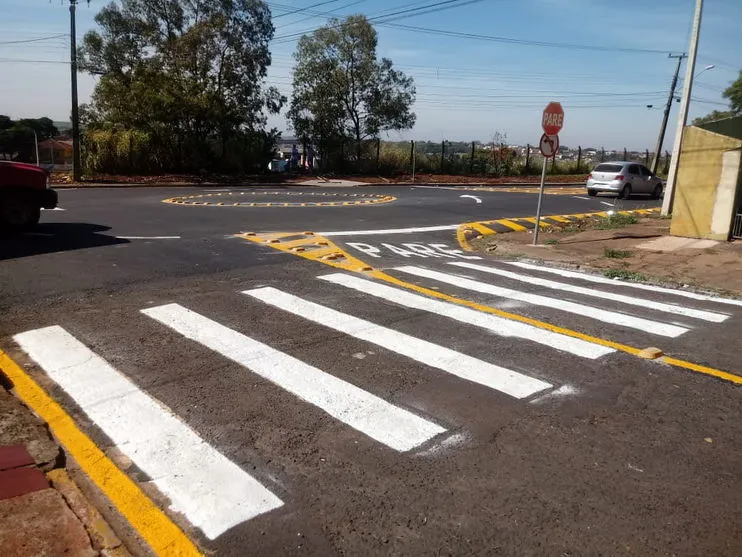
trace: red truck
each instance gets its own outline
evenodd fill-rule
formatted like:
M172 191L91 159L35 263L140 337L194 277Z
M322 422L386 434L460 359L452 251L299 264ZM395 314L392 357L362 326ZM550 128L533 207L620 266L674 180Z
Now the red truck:
M23 230L35 226L39 221L41 208L52 209L57 206L57 192L50 188L49 172L35 165L8 161L0 161L0 229Z

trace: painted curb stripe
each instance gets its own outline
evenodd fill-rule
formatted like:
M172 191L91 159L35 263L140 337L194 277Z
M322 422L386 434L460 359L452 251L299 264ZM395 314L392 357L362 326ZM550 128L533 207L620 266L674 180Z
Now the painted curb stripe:
M574 293L640 307L716 323L721 323L728 319L728 315L701 310L634 297L611 292L606 292L589 288L511 272L492 267L464 262L449 262L450 265L479 271L551 289Z
M414 448L445 432L445 429L321 370L217 323L177 304L170 304L140 311L169 328L239 364L270 382L319 408L340 421L397 451L406 451Z
M0 368L12 382L17 396L46 423L67 454L73 458L80 468L109 500L156 555L163 556L195 557L203 555L176 524L172 522L162 510L158 508L133 480L120 470L90 438L78 428L74 420L17 364L4 352L0 351Z
M183 515L210 539L214 539L232 527L283 505L282 501L251 476L216 450L162 404L142 391L131 381L61 327L53 326L15 335L14 339L75 402L96 425L141 469L150 477L159 490L171 500L171 509Z
M495 316L481 313L465 308L414 294L382 284L345 274L338 273L319 277L320 279L368 294L407 307L443 316L470 325L482 328L504 337L516 337L528 340L585 358L594 359L613 353L613 349L594 344Z
M480 360L441 346L337 311L270 287L266 287L242 292L270 305L354 337L377 345L427 365L520 399L552 387L549 383Z
M686 333L689 329L675 325L662 323L617 312L605 310L598 308L568 301L500 287L486 283L482 283L462 277L411 266L396 267L394 270L418 276L435 280L461 288L488 294L508 299L519 300L530 304L547 307L601 321L607 323L635 329L652 334L674 338Z

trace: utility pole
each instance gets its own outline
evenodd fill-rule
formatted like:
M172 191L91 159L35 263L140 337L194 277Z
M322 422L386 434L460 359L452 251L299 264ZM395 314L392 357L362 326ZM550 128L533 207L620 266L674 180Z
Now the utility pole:
M703 8L703 0L696 0L693 28L690 44L683 94L681 102L676 133L673 146L672 158L665 190L661 214L667 217L672 211L679 160L682 143L682 136L687 120L692 90L692 85L695 69Z
M685 54L677 55L668 54L668 58L677 58L677 64L675 73L672 82L669 97L664 112L663 121L661 126L655 151L655 157L652 164L651 171L656 174L661 154L669 117L673 101L675 97L675 92L677 85L682 62L683 59L687 57Z
M81 164L80 139L79 116L77 75L78 71L77 60L76 37L76 6L80 0L70 0L70 9L71 55L71 94L72 106L71 110L72 126L73 152L73 181L78 182L81 180L82 171Z

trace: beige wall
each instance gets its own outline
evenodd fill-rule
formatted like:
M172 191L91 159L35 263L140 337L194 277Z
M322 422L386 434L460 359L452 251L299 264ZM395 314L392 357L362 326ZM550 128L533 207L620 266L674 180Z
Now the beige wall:
M737 139L691 126L684 129L681 157L679 163L671 226L671 234L677 236L723 240L728 240L734 208L735 197L742 173L742 140Z

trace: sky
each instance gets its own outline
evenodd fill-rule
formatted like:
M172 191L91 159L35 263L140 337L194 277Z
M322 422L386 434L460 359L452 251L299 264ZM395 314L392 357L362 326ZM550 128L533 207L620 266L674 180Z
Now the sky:
M479 0L453 2L451 8L384 22L382 15L442 2L438 0L270 0L276 30L272 48L273 61L267 80L290 98L295 34L311 31L331 18L361 13L378 18L378 55L391 58L395 66L415 79L417 122L413 130L389 133L385 140L491 141L495 134L505 134L508 144L538 144L542 110L549 101L560 101L565 111L565 124L560 136L562 145L644 150L654 149L676 62L667 55L687 52L695 0ZM68 0L0 0L0 113L16 118L48 116L55 120L69 120L70 104ZM728 106L721 93L739 74L742 63L742 35L738 29L742 8L740 0L705 0L690 119ZM91 0L89 7L83 0L77 11L78 38L95 27L94 16L108 1ZM80 102L87 102L96 82L92 76L79 75ZM679 104L674 103L664 149L671 149ZM291 135L285 112L269 119L269 125ZM466 33L467 37L441 36L419 28ZM14 43L53 35L61 36L36 42ZM681 71L681 93L686 64Z

